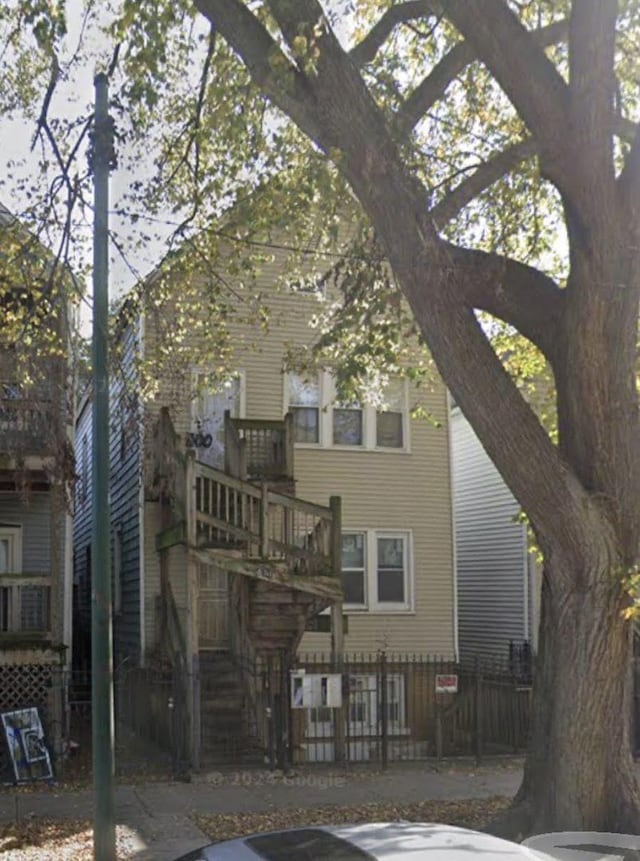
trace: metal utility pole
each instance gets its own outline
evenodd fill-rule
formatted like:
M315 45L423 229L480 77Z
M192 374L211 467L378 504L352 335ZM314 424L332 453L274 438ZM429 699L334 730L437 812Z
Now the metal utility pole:
M108 77L99 73L95 78L95 113L92 161L94 180L93 326L92 355L93 359L92 544L92 715L94 812L94 861L116 861L114 794L114 737L112 635L111 622L112 608L110 551L109 472L109 387L108 364L108 234L109 172L113 159L113 130L108 111Z

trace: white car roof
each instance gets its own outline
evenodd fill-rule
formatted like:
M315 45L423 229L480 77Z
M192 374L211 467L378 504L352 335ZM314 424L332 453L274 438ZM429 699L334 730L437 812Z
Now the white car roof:
M622 861L626 858L632 858L640 856L640 835L613 833L586 832L557 832L533 836L524 841L525 845L546 853L553 858L559 861L605 861Z
M402 822L336 826L315 826L248 836L212 845L203 850L203 857L210 861L318 861L419 861L504 861L549 861L550 857L538 851L482 833L442 824Z

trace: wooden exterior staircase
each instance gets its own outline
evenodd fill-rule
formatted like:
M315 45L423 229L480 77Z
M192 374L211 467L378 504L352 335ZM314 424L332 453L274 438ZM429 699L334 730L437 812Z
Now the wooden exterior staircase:
M182 546L186 554L187 597L184 665L201 669L192 675L200 679L200 690L192 693L192 760L197 767L204 755L225 747L215 741L216 732L232 750L229 731L247 726L246 711L252 708L257 726L263 696L258 682L246 668L280 655L286 661L294 656L309 619L331 607L333 655L342 654L341 523L340 497L332 497L328 508L294 497L293 426L290 415L281 422L233 419L225 414L225 470L218 470L180 453L166 411L155 438L174 447L173 457L161 454L156 471L164 499L162 529L157 536L162 582L167 581L168 555L175 546ZM241 705L238 692L226 690L212 678L222 667L236 666L243 693ZM205 598L205 585L216 580L219 618L215 621ZM219 651L218 658L211 658L205 650ZM239 720L239 708L246 718Z

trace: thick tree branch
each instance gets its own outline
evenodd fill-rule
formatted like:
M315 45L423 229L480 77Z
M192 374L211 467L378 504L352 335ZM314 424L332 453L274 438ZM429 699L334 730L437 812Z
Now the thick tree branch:
M484 63L511 100L519 114L539 141L542 149L554 154L562 137L568 105L568 88L559 73L536 41L502 0L449 0L445 4L445 14L473 47L479 59Z
M388 8L366 36L351 50L350 55L355 64L360 67L372 61L378 51L395 28L399 24L421 18L440 10L433 7L440 7L441 3L432 3L427 0L407 0L407 2L395 4Z
M240 0L194 0L194 5L209 21L241 57L253 79L263 92L314 140L318 139L318 128L313 118L313 109L309 110L309 103L312 99L303 75L288 59L257 18Z
M396 115L396 123L401 132L408 134L443 95L450 83L471 63L476 59L476 54L471 44L467 41L462 41L453 47L440 61L415 89L407 99ZM542 48L565 40L568 32L568 21L562 20L530 33Z
M567 554L589 554L590 531L599 520L599 515L585 491L540 424L532 409L520 393L500 362L472 311L450 303L444 294L441 300L420 302L420 284L416 283L415 310L435 361L443 378L511 490L531 518L533 524ZM474 269L465 271L458 268L452 279L456 281L456 292L467 289L461 282L474 281Z
M555 281L537 269L498 254L469 249L443 242L442 247L456 277L461 301L470 308L486 311L517 329L526 338L538 346L551 362L557 357L564 296Z
M484 63L508 97L538 143L542 169L567 199L573 198L576 205L581 204L587 193L584 187L584 178L571 178L572 162L566 144L568 133L569 89L559 73L531 34L502 0L449 0L444 5L445 14L473 47L480 61Z
M438 203L431 210L431 216L439 229L456 216L466 206L493 184L515 168L525 160L536 154L536 146L534 140L530 138L514 144L480 165L473 174L461 182Z
M616 134L619 138L627 143L632 144L636 139L638 130L640 126L636 123L621 115L618 115L615 120L615 130Z
M636 234L640 229L640 126L635 126L635 135L631 142L631 146L623 168L617 182L618 191L627 214L627 219L633 224Z
M618 0L581 0L572 4L569 32L569 71L571 131L577 143L576 152L588 155L592 185L599 185L599 194L605 193L605 185L611 185L614 177L613 150L613 133L616 90L615 65L616 22L618 13Z

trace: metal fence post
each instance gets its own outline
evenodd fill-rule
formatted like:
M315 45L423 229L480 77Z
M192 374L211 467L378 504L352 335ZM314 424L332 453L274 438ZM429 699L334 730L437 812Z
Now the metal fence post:
M381 758L383 770L388 767L388 713L387 660L385 652L380 652L380 714L381 746Z
M287 770L289 763L289 724L288 667L287 652L282 652L280 656L279 667L279 693L278 697L279 701L278 716L278 767L284 771Z
M475 667L475 707L476 725L475 729L476 741L476 758L477 764L481 762L483 754L484 715L483 700L483 679L480 658L476 656Z

